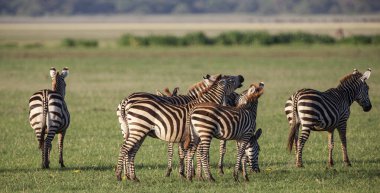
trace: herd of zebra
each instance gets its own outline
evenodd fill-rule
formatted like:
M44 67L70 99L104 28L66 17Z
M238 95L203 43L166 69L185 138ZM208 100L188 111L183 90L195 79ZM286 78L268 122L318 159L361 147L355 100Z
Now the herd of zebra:
M198 178L214 181L210 171L210 158L209 151L212 138L220 139L220 147L219 172L223 173L223 159L226 152L226 140L235 140L237 149L236 163L234 169L233 176L237 182L240 171L246 181L248 178L246 167L249 166L251 171L260 172L258 159L260 150L258 141L263 130L256 128L256 120L259 97L264 93L264 82L250 84L248 89L239 94L234 90L241 87L245 79L240 75L236 76L222 75L205 75L201 81L190 88L187 95L178 95L178 87L171 93L167 88L164 94L158 91L154 94L143 92L134 93L123 99L117 107L117 114L123 136L123 142L121 146L115 171L117 179L121 181L123 172L128 180L139 181L135 173L134 159L136 154L147 136L160 139L168 142L168 166L166 176L170 176L172 169L173 143L178 143L179 163L179 174L190 181L196 173ZM288 148L290 152L294 145L296 154L296 167L303 167L302 158L302 151L311 131L328 131L329 165L333 165L332 153L334 145L333 138L334 129L337 129L341 140L344 161L347 166L351 165L347 154L346 139L346 129L351 104L356 101L366 112L370 111L372 106L369 98L367 80L370 76L371 68L362 73L355 69L343 78L337 87L323 92L311 89L301 89L294 93L286 102L285 111L290 127L290 132L288 138ZM50 68L50 74L52 81L52 89L44 89L33 94L29 100L29 121L36 135L42 155L42 168L49 168L49 161L52 139L58 133L59 155L59 164L65 168L63 158L63 142L66 131L70 123L70 115L64 99L66 87L65 79L70 71L65 67L60 73L54 68ZM196 172L193 166L194 155L197 162ZM301 128L301 134L299 137L299 128Z

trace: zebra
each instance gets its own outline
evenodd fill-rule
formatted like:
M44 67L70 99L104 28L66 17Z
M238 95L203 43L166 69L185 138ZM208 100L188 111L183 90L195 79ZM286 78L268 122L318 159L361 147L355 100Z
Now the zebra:
M29 121L31 126L34 130L36 136L39 143L39 148L42 153L42 168L49 168L49 160L51 148L51 143L54 138L55 134L58 134L59 160L61 167L65 167L63 159L63 143L66 132L70 122L70 115L65 100L66 85L65 80L69 73L69 69L66 67L62 69L61 75L53 66L50 70L50 75L52 79L52 89L46 89L35 92L29 99Z
M293 94L287 101L285 105L285 113L290 126L290 130L288 140L288 150L291 152L294 143L296 154L296 167L303 167L302 156L302 151L311 131L328 131L328 151L329 149L328 163L331 168L334 164L332 154L334 145L333 136L335 128L338 130L341 142L343 154L343 159L346 166L351 166L347 153L346 134L347 121L350 114L350 107L355 100L363 109L363 111L367 112L371 110L372 106L370 101L368 92L369 88L366 82L370 75L372 69L369 69L363 74L354 69L353 73L347 75L340 80L340 84L335 88L331 88L323 92L311 89L302 89ZM301 135L299 140L298 138L298 130L301 126Z
M210 103L199 104L194 107L190 113L190 123L192 139L194 146L190 151L187 158L188 160L188 167L191 167L191 160L197 147L199 147L198 152L200 153L202 161L202 167L205 174L206 180L215 181L211 174L209 164L209 148L213 137L224 140L236 140L238 143L237 161L235 166L234 175L235 180L238 181L238 173L242 162L243 175L245 180L249 181L246 171L245 160L242 161L247 145L254 149L255 154L247 154L253 163L258 163L259 146L257 142L261 134L262 130L260 129L255 132L256 128L256 114L258 103L258 98L264 93L264 83L258 84L252 84L237 107L224 106ZM192 176L188 173L188 179L191 180Z
M232 92L237 88L240 87L244 79L241 75L237 76L223 76L219 75L209 89L204 92L200 98L185 105L176 105L165 103L161 101L153 100L148 99L131 104L127 114L129 132L128 137L121 146L119 156L115 173L118 180L121 180L121 170L124 159L128 159L129 178L135 181L139 181L135 174L134 163L134 158L136 153L147 135L161 139L169 142L184 143L184 148L187 149L190 142L190 138L189 131L186 126L189 122L188 117L188 113L192 108L196 104L204 102L212 102L220 104L222 103L224 97Z
M117 114L120 125L121 131L125 140L127 139L128 135L128 127L126 115L129 109L130 105L136 102L147 99L151 99L159 101L162 101L166 103L179 105L186 104L199 98L200 94L210 87L216 80L219 75L208 75L204 76L202 81L195 84L190 88L188 94L186 95L173 96L169 97L163 96L161 94L157 95L142 92L134 93L130 95L121 101L117 108ZM179 166L179 172L181 176L184 176L184 164L185 152L181 143L179 146L179 155L180 159ZM168 152L169 158L168 162L168 166L166 176L170 176L172 170L172 166L171 161L172 157L170 152L173 152L172 148L173 144L169 142ZM124 168L127 179L129 179L126 163L124 163ZM173 93L177 93L178 89L177 88L173 90Z

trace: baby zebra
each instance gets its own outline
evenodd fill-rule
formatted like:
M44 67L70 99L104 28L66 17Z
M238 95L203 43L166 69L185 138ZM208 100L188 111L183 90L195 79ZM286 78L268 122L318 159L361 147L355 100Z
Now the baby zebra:
M65 79L69 73L68 68L63 68L63 69L60 75L53 66L50 70L50 75L52 79L52 90L47 89L41 90L35 93L30 97L29 102L29 121L31 126L34 130L38 141L39 141L39 148L42 153L42 168L49 168L49 160L51 148L51 142L57 132L58 134L59 156L59 162L61 166L65 168L63 158L63 143L65 134L68 127L70 123L70 115L68 110L64 99L65 95L66 86ZM47 136L45 139L45 134Z
M355 69L353 73L346 76L340 80L340 84L335 88L328 89L327 91L323 92L311 89L302 89L293 94L287 101L285 107L285 111L290 127L290 131L288 141L288 148L291 152L294 142L296 153L296 167L303 167L302 158L302 152L304 145L308 138L311 131L328 131L329 166L333 166L333 162L332 153L334 145L333 138L333 134L336 127L337 129L341 140L343 153L343 159L347 166L351 166L347 153L346 138L346 131L347 123L350 113L350 107L355 100L363 109L366 112L370 111L372 106L369 97L368 92L369 88L366 82L370 75L371 69L362 74ZM298 138L298 130L301 126L301 135L299 140Z
M246 93L245 97L237 107L222 106L217 104L207 103L197 105L190 113L190 122L192 138L194 146L190 151L188 158L188 167L191 167L191 160L194 154L196 147L198 146L202 161L202 167L204 171L206 180L215 181L211 174L209 164L209 150L212 138L214 137L223 140L235 140L238 142L237 161L235 166L234 175L235 180L238 181L238 174L247 145L252 146L256 153L249 155L252 162L258 162L258 158L259 146L257 141L261 134L261 128L255 134L256 124L256 114L258 102L258 98L263 94L264 90L263 91L264 83L258 84L260 85L252 84ZM247 171L246 173L245 164L244 162L242 167L245 180L248 180ZM188 173L189 181L193 177Z

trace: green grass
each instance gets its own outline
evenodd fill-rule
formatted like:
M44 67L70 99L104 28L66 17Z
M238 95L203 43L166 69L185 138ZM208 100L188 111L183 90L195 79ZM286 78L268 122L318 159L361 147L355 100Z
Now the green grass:
M380 77L378 72L380 68L380 46L365 47L343 46L276 46L274 47L233 47L147 48L100 49L1 49L0 56L0 192L197 192L378 192L380 188L380 145L379 140L380 112ZM212 183L195 180L191 183L181 179L176 171L178 159L175 155L175 170L170 178L164 177L166 166L166 142L150 138L145 141L136 158L137 175L142 182L134 183L129 181L117 182L114 171L122 138L115 111L117 105L122 98L136 91L154 92L158 89L180 87L180 92L185 93L188 87L199 80L207 73L240 74L244 76L246 81L241 91L253 82L265 81L265 93L260 99L257 123L264 131L259 142L261 146L260 158L261 174L250 174L250 182L235 183L232 176L232 169L235 161L235 143L228 142L226 161L226 173L223 177L217 174L216 165L218 158L218 141L214 139L211 151L212 172L218 182ZM336 133L334 156L336 166L332 169L327 169L327 133L312 132L304 151L304 169L299 169L294 167L294 156L285 150L288 131L288 126L283 110L285 101L295 90L306 87L324 90L337 85L339 79L356 68L363 72L368 66L374 70L368 81L373 108L370 113L364 113L356 102L351 108L352 113L348 123L348 151L353 167L348 168L343 165L339 140ZM28 99L32 93L39 89L50 87L49 69L52 65L60 69L67 66L71 69L67 81L67 90L66 99L72 117L72 121L66 136L64 152L66 168L59 169L57 147L55 138L51 158L50 170L40 170L41 157L35 135L28 122Z

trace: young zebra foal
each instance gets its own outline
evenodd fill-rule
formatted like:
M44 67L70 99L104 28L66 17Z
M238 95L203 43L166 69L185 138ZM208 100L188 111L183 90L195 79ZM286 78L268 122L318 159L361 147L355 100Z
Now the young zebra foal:
M63 158L63 143L65 134L68 127L70 123L70 116L64 99L65 95L66 86L65 79L69 73L68 68L64 68L61 73L57 72L55 68L50 68L50 75L52 79L52 90L47 89L41 90L35 93L30 97L29 102L29 121L31 126L34 130L38 141L39 141L39 148L42 153L42 168L49 168L49 160L51 148L51 142L57 132L58 134L59 156L59 162L61 166L65 168Z
M238 142L237 161L235 166L234 175L235 180L238 181L238 174L245 151L248 145L253 148L256 153L248 155L252 162L258 162L258 155L259 147L257 141L261 134L261 128L255 134L256 124L256 114L258 103L258 99L263 93L264 83L258 84L260 85L252 84L237 107L223 106L210 103L199 104L190 112L190 120L192 139L194 147L198 146L202 161L202 167L204 171L206 180L215 181L210 172L209 159L209 150L212 138L214 137L223 140L235 140ZM190 163L196 148L192 148L190 151L188 159L188 167L191 167ZM245 167L245 163L243 163L243 175L246 181L248 179L247 173ZM189 176L189 180L191 180L191 176Z
M304 145L308 138L311 131L328 131L329 166L333 166L333 162L332 153L334 145L333 138L333 134L336 127L338 130L342 145L343 155L343 159L347 166L351 166L347 153L346 138L346 129L347 123L350 113L350 107L355 100L363 109L366 112L370 111L372 106L369 97L368 92L369 88L366 82L370 75L371 69L362 74L355 69L353 73L346 76L341 80L339 85L335 88L328 89L327 91L323 92L311 89L301 89L291 96L287 101L285 107L285 111L290 127L290 131L288 141L288 148L291 152L294 142L296 153L296 167L303 167L302 158L302 152ZM298 130L301 126L301 136L298 141Z

